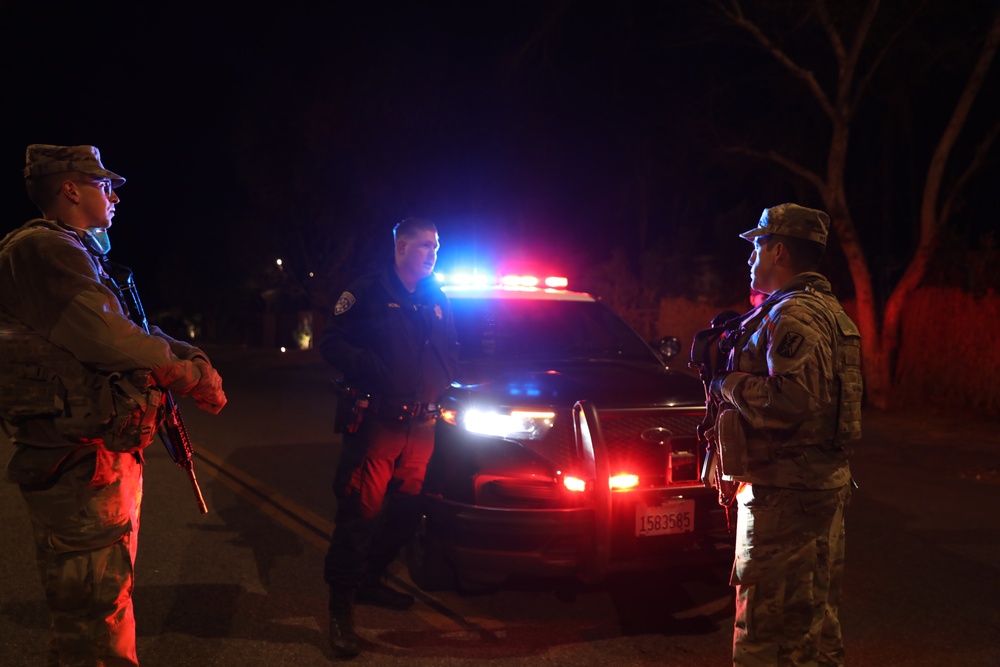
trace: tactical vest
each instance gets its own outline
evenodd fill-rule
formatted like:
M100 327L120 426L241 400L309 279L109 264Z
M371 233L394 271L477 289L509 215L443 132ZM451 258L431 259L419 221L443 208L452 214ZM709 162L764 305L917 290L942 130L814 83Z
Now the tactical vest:
M95 374L89 371L72 355L6 314L0 313L0 418L15 425L27 418L48 417L59 419L60 424L75 432L101 412L99 403L92 400L97 394L94 384Z
M73 439L101 439L107 449L114 451L132 451L144 448L151 443L162 420L162 391L155 386L150 370L140 370L124 373L104 373L88 368L67 351L55 345L33 330L0 311L0 419L15 427L29 419L50 419L61 434Z
M861 419L863 391L863 381L861 369L861 340L860 331L837 300L831 296L825 295L808 285L803 289L790 292L764 307L755 317L765 315L780 303L791 297L804 298L816 305L814 311L824 317L835 336L833 343L833 360L836 385L837 411L836 430L832 437L835 445L842 446L861 437Z

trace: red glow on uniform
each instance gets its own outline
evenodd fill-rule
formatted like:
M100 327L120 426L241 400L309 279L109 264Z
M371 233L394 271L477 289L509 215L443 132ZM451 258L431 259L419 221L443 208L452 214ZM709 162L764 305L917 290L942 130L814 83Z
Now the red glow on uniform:
M621 473L610 478L609 482L611 489L626 490L638 486L638 476L630 473Z

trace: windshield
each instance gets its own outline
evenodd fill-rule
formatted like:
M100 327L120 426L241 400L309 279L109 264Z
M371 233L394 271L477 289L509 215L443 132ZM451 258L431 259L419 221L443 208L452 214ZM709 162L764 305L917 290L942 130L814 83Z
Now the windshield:
M580 301L477 299L452 299L452 307L463 361L500 361L534 359L543 360L588 359L602 359L655 361L655 357L643 341L625 322L599 303Z

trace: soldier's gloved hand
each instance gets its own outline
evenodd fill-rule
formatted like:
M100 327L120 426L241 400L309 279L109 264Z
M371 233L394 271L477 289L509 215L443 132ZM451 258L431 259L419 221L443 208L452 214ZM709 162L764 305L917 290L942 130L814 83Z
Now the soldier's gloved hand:
M162 377L158 377L158 384L163 388L179 396L184 397L188 396L197 385L202 374L193 361L183 360L169 366L166 374Z
M200 374L199 380L191 391L191 395L199 408L213 414L218 414L228 401L222 387L222 378L214 368L206 361L199 356L194 363Z
M723 399L723 393L722 388L726 377L731 371L719 371L713 378L710 384L709 391L712 396L717 399Z
M737 399L741 392L741 387L744 381L752 376L747 373L736 371L723 371L714 377L710 384L709 390L712 396L722 401L737 405L738 401Z

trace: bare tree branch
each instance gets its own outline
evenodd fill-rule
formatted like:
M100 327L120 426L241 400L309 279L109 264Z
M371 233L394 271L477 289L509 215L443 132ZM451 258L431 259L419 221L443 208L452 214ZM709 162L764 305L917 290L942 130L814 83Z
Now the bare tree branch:
M743 12L740 0L730 0L728 8L720 1L715 4L725 16L736 25L746 30L763 49L770 54L795 77L801 79L830 119L836 119L836 110L825 92L816 79L812 71L804 68L791 59L780 47L772 42L763 32L757 24L747 18Z
M907 13L906 20L899 24L896 30L886 39L870 65L860 77L854 91L851 107L855 109L869 88L872 78L886 56L893 48L901 35L910 30L923 9L927 4L929 0L923 0L911 11Z
M948 159L967 118L973 104L984 82L1000 43L1000 11L998 11L984 41L982 50L948 123L936 148L929 167L925 185L921 219L921 246L933 246L938 230L948 218L943 217L943 209L939 211L937 205L945 168Z
M942 226L949 219L954 209L957 200L964 188L986 161L993 143L1000 134L1000 120L998 120L989 130L983 138L977 145L975 154L961 174L952 185L941 208L940 218Z
M853 117L856 106L851 90L855 83L856 72L861 53L866 45L869 34L880 4L880 0L870 0L856 29L850 50L840 62L840 70L838 78L837 103L842 118L845 122ZM819 4L828 21L825 2L820 0Z
M783 167L794 174L802 178L813 185L818 189L822 191L826 184L823 178L815 172L800 164L793 159L774 150L766 151L761 151L744 146L740 146L727 149L731 152L737 153L773 162Z
M829 39L836 59L838 63L843 64L848 58L847 53L839 33L831 18L825 0L815 0L814 5L815 9L820 19L821 26L827 34ZM877 5L879 0L873 0L872 4Z
M508 74L512 76L523 70L532 70L539 66L550 72L554 72L555 68L552 63L553 55L567 21L566 17L574 4L573 0L562 0L546 5L538 26L510 58L507 64Z

